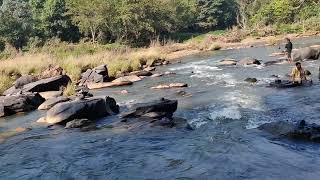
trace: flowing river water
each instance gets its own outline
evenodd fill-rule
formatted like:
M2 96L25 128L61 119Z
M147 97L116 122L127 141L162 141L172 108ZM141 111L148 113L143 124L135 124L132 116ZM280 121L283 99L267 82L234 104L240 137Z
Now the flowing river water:
M103 89L92 92L96 95L108 95L115 98L123 109L139 102L145 102L164 97L171 99L178 99L179 107L174 116L186 118L195 130L155 128L145 129L138 129L131 131L116 131L109 128L101 128L100 130L84 132L59 128L49 129L34 122L46 112L35 111L24 115L18 115L0 119L0 131L5 132L18 127L26 127L30 129L6 140L0 144L0 179L108 179L112 180L135 179L249 179L269 180L280 179L320 179L320 144L280 139L275 139L266 133L256 129L261 124L274 121L294 121L305 120L311 123L320 123L320 86L318 80L318 68L320 63L316 61L303 62L303 66L313 73L314 86L308 87L303 87L288 89L274 89L265 87L269 82L273 80L272 75L279 75L284 78L294 65L283 64L265 67L261 66L249 67L222 67L217 65L218 61L225 58L231 58L240 59L244 57L254 57L265 62L276 59L267 55L278 51L278 47L263 46L236 50L228 50L192 56L184 58L181 63L157 68L158 72L172 71L178 74L155 78L147 78L129 87ZM190 86L184 90L193 97L181 97L176 95L177 89L163 90L151 90L150 87L169 82L183 82ZM307 46L320 43L320 38L306 38L294 41L295 48ZM105 127L118 117L109 117L99 121L98 126ZM253 85L243 81L249 77L257 78L259 82ZM129 95L123 95L116 93L124 89L129 90Z

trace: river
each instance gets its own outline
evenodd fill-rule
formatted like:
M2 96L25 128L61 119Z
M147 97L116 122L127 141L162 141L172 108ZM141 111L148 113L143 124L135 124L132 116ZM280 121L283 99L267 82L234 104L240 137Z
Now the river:
M286 121L295 122L301 120L320 124L320 103L318 75L319 61L313 61L303 62L303 66L313 73L314 86L288 89L277 89L267 88L266 85L273 80L272 75L279 75L284 78L294 65L283 64L265 67L261 66L249 67L218 67L217 62L222 59L227 58L240 59L244 57L254 57L265 61L276 60L268 55L279 50L277 46L262 46L244 49L220 51L191 56L183 59L182 62L157 68L158 72L172 71L178 74L155 78L147 78L140 82L135 83L132 87L125 87L99 90L92 92L96 95L108 95L115 98L123 110L135 103L148 101L165 97L171 99L178 99L179 107L174 116L185 118L194 127L193 131L178 129L155 128L151 129L139 129L131 131L116 131L109 128L103 128L95 131L81 132L77 130L67 130L57 127L51 129L34 122L45 113L36 111L22 115L13 116L0 119L0 131L4 132L19 127L27 127L31 129L10 138L0 144L0 179L106 179L110 180L171 179L187 180L192 179L257 179L261 180L292 179L317 180L320 176L320 145L313 143L280 139L276 139L266 133L256 129L261 124L274 121ZM151 90L150 87L168 82L183 82L190 86L183 90L190 93L193 97L180 97L176 95L176 89L164 90ZM295 48L307 46L320 43L320 38L313 37L293 41ZM118 117L109 117L99 121L97 126L104 127L114 121ZM249 84L243 80L249 77L256 78L260 81L256 84ZM129 90L128 96L116 93L124 89Z

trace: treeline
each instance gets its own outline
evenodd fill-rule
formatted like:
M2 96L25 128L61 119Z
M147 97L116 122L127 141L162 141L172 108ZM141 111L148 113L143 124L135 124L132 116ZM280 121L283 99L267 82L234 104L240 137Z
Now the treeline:
M263 27L273 27L290 28L294 25L293 29L298 31L311 30L320 30L320 0L0 0L0 41L4 42L14 47L19 50L25 47L41 46L50 40L54 38L69 42L79 42L80 40L104 43L120 42L137 45L144 45L159 37L170 37L170 34L177 33L201 33L219 29L226 29L235 26L239 28L254 30Z

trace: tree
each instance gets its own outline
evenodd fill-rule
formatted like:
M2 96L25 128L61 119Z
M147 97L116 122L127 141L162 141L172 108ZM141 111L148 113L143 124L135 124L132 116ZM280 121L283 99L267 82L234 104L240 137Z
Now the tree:
M2 5L0 9L0 38L7 43L11 44L11 45L17 49L21 49L24 45L26 45L29 39L33 32L33 24L31 12L27 2L20 0L13 1L11 0L4 0Z
M197 3L199 14L198 19L198 23L203 29L207 30L211 30L215 28L219 28L221 29L225 28L230 27L235 24L236 24L236 8L237 10L236 2L233 0L199 0Z
M53 37L57 37L64 41L77 41L79 38L79 33L77 28L72 24L71 17L65 14L66 8L65 0L29 0L34 20L36 25L35 26L37 30L39 36L45 39L49 39Z
M108 14L106 7L108 7L108 1L106 0L66 0L66 4L68 10L66 14L71 16L73 22L79 27L80 31L84 33L86 35L90 35L93 43L96 43L97 37L102 31L103 26L105 23L105 15ZM112 1L114 0L109 0Z

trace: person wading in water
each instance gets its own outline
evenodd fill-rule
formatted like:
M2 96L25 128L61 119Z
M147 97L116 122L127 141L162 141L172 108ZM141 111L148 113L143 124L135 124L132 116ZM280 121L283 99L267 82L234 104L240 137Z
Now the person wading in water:
M303 80L306 80L305 70L302 67L300 62L297 62L296 65L297 66L292 69L291 78L292 76L292 82L296 84L300 84L301 85Z
M288 60L288 62L291 63L292 62L292 58L291 54L292 54L293 45L290 39L289 38L285 38L287 42L287 44L285 46L286 52L285 50Z

